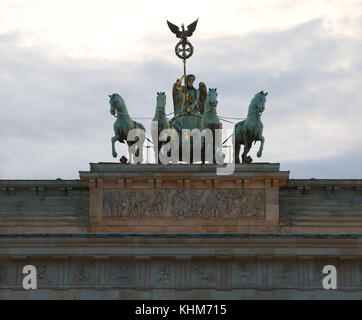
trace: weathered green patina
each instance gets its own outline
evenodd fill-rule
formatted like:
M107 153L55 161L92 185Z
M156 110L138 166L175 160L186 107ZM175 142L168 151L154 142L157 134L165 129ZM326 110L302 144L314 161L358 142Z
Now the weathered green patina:
M218 102L216 88L208 91L204 82L200 82L198 89L194 87L195 76L191 74L186 75L186 60L192 56L193 48L186 38L191 36L196 28L198 19L191 24L186 29L183 24L181 29L167 20L168 27L180 40L175 49L177 56L183 60L184 66L184 74L173 85L172 92L174 108L174 117L169 120L165 114L166 98L165 92L157 92L157 101L155 113L151 126L151 131L157 163L161 163L159 157L164 145L170 141L176 141L179 145L178 161L194 162L193 151L194 139L198 133L197 140L201 137L201 160L204 163L210 159L206 159L206 151L212 149L213 164L223 162L225 157L220 148L228 139L223 142L217 141L220 137L216 134L218 129L222 129L222 124L217 114L216 109ZM238 122L234 128L235 138L233 142L235 163L240 163L240 147L244 144L244 150L241 157L243 163L251 163L252 159L248 154L254 141L262 141L256 156L261 157L265 138L262 136L263 126L261 115L265 108L266 94L262 91L254 96L250 104L246 120ZM128 146L132 145L134 141L127 141L128 132L133 129L141 129L145 131L144 126L130 118L124 101L121 96L116 93L110 96L111 111L113 115L117 114L117 119L114 125L115 135L112 139L112 157L118 156L115 150L115 141L127 142ZM184 143L187 143L190 156L183 160ZM141 147L138 143L135 154L138 158L142 157ZM167 131L164 141L160 135L166 129L175 129ZM210 129L209 133L201 132L205 129ZM199 133L191 131L198 128ZM214 139L210 138L210 130ZM136 142L140 137L136 136ZM174 156L171 161L175 162ZM211 158L209 152L207 156Z
M222 124L217 115L216 108L218 104L217 97L217 88L209 88L209 89L205 103L205 110L201 120L200 127L200 131L206 129L210 129L212 133L213 137L212 151L213 157L213 163L216 163L216 153L219 151L215 149L215 140L216 134L215 136L216 129L222 129ZM205 139L203 139L202 150L202 162L205 163ZM218 157L219 159L220 157L224 158L223 154L219 152Z
M171 137L166 141L159 141L160 134L163 130L172 128L171 126L165 112L166 100L166 96L165 92L157 92L155 116L152 120L151 127L151 132L155 154L156 162L161 163L159 157L160 151L163 145L167 143L172 137Z
M206 108L207 92L206 86L204 82L199 82L199 87L197 90L193 85L196 76L189 74L186 78L186 86L182 86L181 84L185 77L182 77L175 82L173 86L173 97L175 116L170 121L171 127L176 130L179 136L179 149L180 151L179 160L182 161L182 156L181 152L182 148L182 141L186 139L190 144L190 161L193 162L193 138L187 136L181 131L186 130L200 129L204 110ZM209 119L211 121L210 115L208 114L205 119Z
M126 105L122 97L117 93L113 93L115 94L109 95L110 111L111 114L116 116L118 118L114 123L113 127L115 135L111 138L112 146L112 153L113 157L117 157L117 153L115 149L115 142L118 141L121 143L127 143L129 147L134 144L134 141L127 141L128 133L133 129L140 129L145 131L144 126L140 123L131 119L128 113ZM142 152L140 153L140 148L136 150L135 155L137 157L142 157ZM140 138L136 136L136 142Z
M239 122L235 126L235 138L234 153L235 163L240 163L240 159L239 157L241 144L245 145L244 146L244 151L242 154L242 163L252 163L252 158L247 155L251 148L252 142L261 141L261 144L257 156L261 157L263 149L264 141L265 140L262 134L263 128L263 124L261 121L261 115L265 109L266 95L267 97L268 92L264 93L265 92L261 91L254 96L250 103L247 118L246 120Z
M190 74L186 76L186 86L180 85L185 78L183 75L180 79L177 79L173 86L174 113L176 117L182 113L194 113L199 114L204 112L204 105L207 93L206 85L202 82L199 83L199 89L196 89L193 85L195 78L194 74Z

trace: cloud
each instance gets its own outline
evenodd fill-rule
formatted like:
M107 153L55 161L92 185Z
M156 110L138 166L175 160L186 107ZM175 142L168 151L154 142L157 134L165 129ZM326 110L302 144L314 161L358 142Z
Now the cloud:
M195 54L188 63L188 70L196 75L196 81L205 81L208 87L217 87L219 94L218 112L222 116L245 117L250 100L254 94L262 89L269 92L265 111L263 115L265 144L262 160L256 159L257 143L251 154L256 161L271 162L281 162L283 170L291 170L291 177L306 178L310 177L349 178L360 178L361 173L357 167L362 159L362 133L359 128L362 117L362 109L357 88L362 79L361 60L362 40L353 37L328 35L321 29L322 19L315 19L288 29L198 40L194 42ZM153 117L156 101L156 91L166 91L168 101L167 112L172 112L172 98L171 89L173 81L182 74L182 64L170 50L169 57L149 54L144 60L135 62L122 59L90 58L78 59L52 55L41 46L23 47L18 33L0 35L0 163L0 178L33 179L78 178L78 170L88 170L88 162L112 161L110 141L114 119L109 113L108 94L119 92L125 100L132 117ZM151 34L147 41L157 43L157 33L153 39ZM150 120L141 120L148 128ZM340 163L348 163L348 168ZM231 127L225 123L224 128Z
M343 153L333 157L324 157L313 159L310 161L304 159L291 161L287 160L281 163L281 170L291 171L290 174L292 178L299 179L308 179L312 178L319 179L361 179L362 175L362 168L361 164L362 154L361 150L351 150L346 154Z

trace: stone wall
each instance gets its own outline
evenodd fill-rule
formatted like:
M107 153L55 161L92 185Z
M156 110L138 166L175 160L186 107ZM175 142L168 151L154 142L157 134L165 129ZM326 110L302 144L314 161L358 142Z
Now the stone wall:
M307 237L292 235L249 235L241 234L169 235L151 234L147 235L127 234L74 234L72 235L33 235L24 236L4 235L0 236L0 299L20 298L25 299L205 299L346 299L362 299L362 236L321 236L311 235ZM38 290L23 290L22 285L22 267L28 264L36 265L38 273ZM331 264L337 268L337 290L326 290L322 288L323 266Z
M78 180L0 180L0 233L26 233L47 232L51 233L56 232L86 232L88 227L89 215L89 190Z
M362 180L331 180L317 179L303 180L295 179L289 181L287 186L280 189L280 220L281 232L306 233L362 233Z

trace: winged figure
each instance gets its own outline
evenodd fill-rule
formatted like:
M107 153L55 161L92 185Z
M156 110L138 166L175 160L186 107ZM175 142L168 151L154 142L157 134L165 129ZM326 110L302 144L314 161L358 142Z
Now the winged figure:
M183 23L181 26L182 30L180 31L179 27L176 25L166 20L168 25L170 29L176 36L178 38L184 39L188 37L191 37L196 28L198 20L198 19L192 23L187 26L187 30L185 30L184 25Z
M207 88L205 83L204 82L200 82L199 85L199 90L198 88L199 93L198 108L201 114L204 114L204 108L205 102L207 95Z
M194 88L193 83L195 79L195 75L190 74L186 76L186 86L182 86L181 84L184 79L184 75L179 79L177 79L173 86L173 95L174 109L175 115L185 112L194 112L204 114L204 106L207 94L207 90L206 86L204 82L200 82L198 89Z

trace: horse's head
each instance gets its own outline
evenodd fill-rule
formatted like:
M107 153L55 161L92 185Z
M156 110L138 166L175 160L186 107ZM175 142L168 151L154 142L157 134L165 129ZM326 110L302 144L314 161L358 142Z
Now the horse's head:
M157 92L157 97L156 112L156 116L157 114L161 115L164 115L165 111L166 100L166 96L165 92Z
M123 98L117 93L113 93L115 94L109 95L110 101L109 99L110 107L110 113L113 115L115 115L117 111L121 113L128 114Z
M206 110L203 112L206 113L210 112L215 111L216 107L218 103L217 98L217 89L215 88L209 88L209 89L206 100Z
M267 97L268 92L264 93L262 90L255 95L250 104L249 111L250 112L256 112L260 115L265 109L266 95Z

